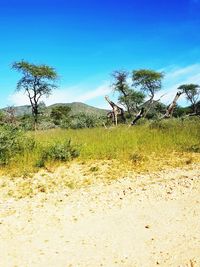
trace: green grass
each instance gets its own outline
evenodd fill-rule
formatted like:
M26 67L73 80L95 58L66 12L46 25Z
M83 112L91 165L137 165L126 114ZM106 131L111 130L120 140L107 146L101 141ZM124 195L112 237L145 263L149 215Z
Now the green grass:
M77 130L54 130L35 133L36 140L44 143L55 142L66 138L71 140L73 144L79 145L81 150L80 159L86 160L91 159L117 159L124 160L131 159L131 156L135 153L145 154L148 155L154 153L166 153L174 151L179 152L186 152L191 147L200 143L200 121L187 121L183 122L173 120L175 121L164 121L158 125L160 126L148 124L128 128L127 126L108 129L101 128Z
M188 165L192 167L192 163L200 163L200 119L182 120L168 120L160 122L147 123L133 127L121 126L108 129L100 128L76 130L63 130L59 129L26 133L27 137L35 141L36 145L33 149L28 148L24 140L24 151L13 156L9 164L1 167L0 188L0 194L8 198L13 197L19 199L25 197L32 197L39 193L45 193L59 191L65 189L76 189L81 187L90 185L98 181L109 183L114 179L125 177L135 177L135 173L147 172L151 173L163 169ZM70 138L73 152L74 147L80 149L80 154L78 158L68 161L68 154L65 153L65 144ZM46 154L44 163L42 156Z
M74 130L68 130L56 129L45 131L31 132L27 133L28 136L35 140L38 145L31 152L26 150L15 158L8 166L4 167L4 171L13 171L27 173L37 171L36 162L40 159L42 149L58 142L62 142L67 139L80 150L79 161L106 160L118 160L123 163L132 163L135 165L143 165L147 168L155 165L163 160L163 165L166 165L170 162L176 162L180 159L190 162L192 156L192 161L195 161L199 159L200 144L200 120L198 119L178 120L167 120L160 122L146 123L142 125L132 127L120 126L108 129L101 128ZM57 162L50 162L46 165L53 165L57 166Z

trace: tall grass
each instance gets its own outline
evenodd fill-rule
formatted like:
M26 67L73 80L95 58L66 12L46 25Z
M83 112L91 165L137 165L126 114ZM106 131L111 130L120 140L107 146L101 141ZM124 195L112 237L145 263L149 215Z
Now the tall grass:
M125 160L130 159L131 155L136 152L146 154L157 153L184 152L188 151L191 147L200 143L200 121L182 121L173 120L169 121L165 121L156 123L142 125L128 128L127 126L123 126L109 129L99 128L93 129L71 130L54 130L43 132L38 132L35 137L37 141L44 143L53 142L64 139L64 138L71 139L72 143L79 145L81 150L80 159L86 160L89 159L116 159Z
M82 161L101 160L107 160L116 159L123 163L131 162L136 164L145 163L147 168L163 160L164 164L168 164L170 160L174 162L184 157L185 162L189 161L192 157L193 161L199 161L200 149L200 119L189 119L187 120L167 120L159 122L145 123L147 124L132 127L122 126L114 127L109 129L99 128L89 129L71 130L55 129L46 131L30 132L26 134L36 141L37 146L31 151L25 149L23 153L17 156L8 166L4 167L4 171L10 171L14 170L28 172L36 171L38 169L36 164L41 157L41 154L45 147L51 146L59 142L66 140L70 140L73 145L77 146L80 151L80 154L78 160ZM49 162L49 164L56 164L55 160L54 163Z

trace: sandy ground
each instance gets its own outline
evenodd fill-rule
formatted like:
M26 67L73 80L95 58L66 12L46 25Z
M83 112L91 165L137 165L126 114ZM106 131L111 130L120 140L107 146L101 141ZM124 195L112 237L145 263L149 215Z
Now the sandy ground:
M114 181L109 185L99 183L77 190L66 190L55 193L41 193L31 198L26 198L18 200L10 199L0 199L0 267L69 267L84 266L95 267L99 266L116 267L127 266L125 267L181 266L200 267L200 165L194 165L187 169L175 169L152 174L140 175L133 177L129 177Z

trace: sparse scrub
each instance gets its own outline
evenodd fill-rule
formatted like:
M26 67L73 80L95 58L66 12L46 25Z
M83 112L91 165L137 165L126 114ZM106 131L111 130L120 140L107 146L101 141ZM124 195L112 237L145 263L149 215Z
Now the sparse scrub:
M107 129L102 128L82 129L74 130L54 129L50 130L24 133L22 132L15 138L1 139L8 141L13 140L13 144L6 153L7 165L1 167L2 178L0 180L0 186L4 188L10 188L10 183L14 186L9 195L18 198L32 196L38 193L51 192L65 188L69 188L73 189L89 185L98 180L110 183L113 179L125 176L129 173L157 171L161 169L188 165L200 162L200 120L195 119L183 121L176 119L174 120L167 120L153 125L149 122L129 128L124 126ZM15 140L20 140L20 146L15 146ZM77 158L77 160L69 164L68 161ZM36 175L32 173L39 171ZM9 178L8 174L13 175Z
M72 130L74 129L53 129L45 131L31 132L26 133L26 138L32 142L25 142L20 148L16 147L15 142L11 142L12 146L5 152L6 157L4 161L10 164L6 169L14 170L18 173L24 173L37 171L38 167L42 167L50 165L54 166L58 163L51 164L52 161L57 162L64 162L77 157L81 161L87 162L92 160L118 160L122 163L129 164L133 170L146 170L150 167L156 169L156 166L167 166L170 162L175 165L182 162L185 163L185 159L191 156L194 162L198 160L200 145L200 120L197 118L191 119L185 120L177 119L153 122L154 123L147 122L143 124L132 127L123 126L115 128L106 129L102 128L84 129ZM7 141L12 139L4 136ZM64 140L71 140L70 144ZM14 160L8 161L9 157ZM2 148L5 141L3 139Z

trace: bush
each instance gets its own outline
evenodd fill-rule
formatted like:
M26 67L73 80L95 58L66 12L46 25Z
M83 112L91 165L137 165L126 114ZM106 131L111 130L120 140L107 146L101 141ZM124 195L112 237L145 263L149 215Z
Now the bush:
M70 128L75 129L92 128L100 126L102 126L104 119L95 115L92 115L81 113L80 114L73 116L72 120L69 125Z
M25 137L24 133L16 127L14 127L10 125L3 125L5 126L0 126L0 165L4 165L7 164L19 154L23 153L25 149L28 150L32 150L35 144L34 140L27 137Z
M38 159L36 163L36 167L44 167L46 161L58 161L65 162L70 160L79 156L79 150L75 147L71 145L71 141L65 140L67 141L65 141L61 143L56 143L49 146L45 148L43 148L40 158Z

